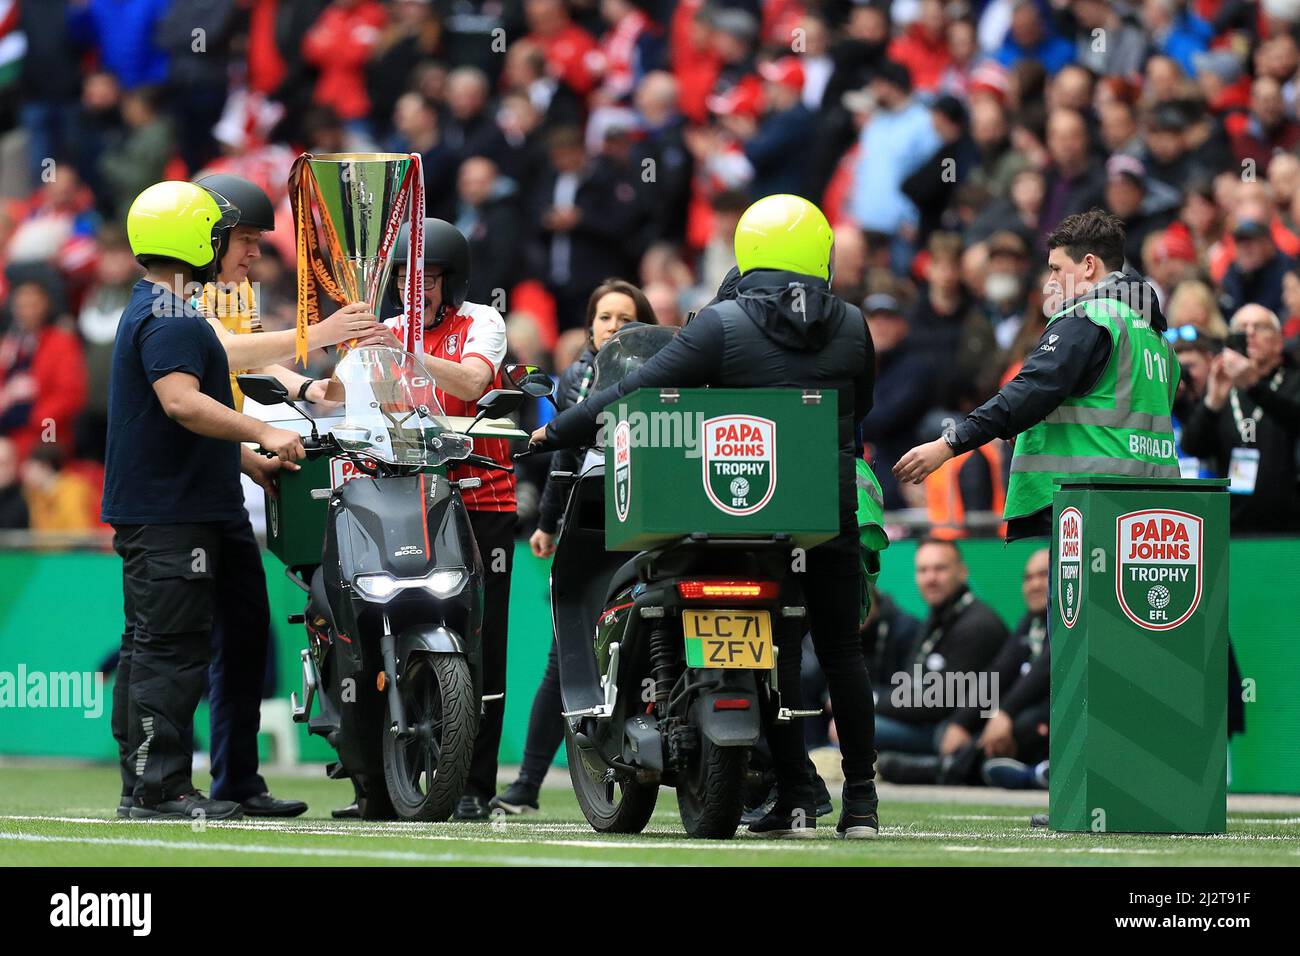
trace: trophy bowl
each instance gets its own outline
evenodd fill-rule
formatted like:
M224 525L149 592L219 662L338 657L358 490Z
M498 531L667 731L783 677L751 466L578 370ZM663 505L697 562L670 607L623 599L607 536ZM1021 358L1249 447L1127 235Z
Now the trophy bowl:
M411 154L391 153L334 153L313 155L308 160L314 182L320 226L324 236L323 249L332 274L348 301L364 301L377 316L394 261L397 232L410 198L409 191L403 188L413 161Z

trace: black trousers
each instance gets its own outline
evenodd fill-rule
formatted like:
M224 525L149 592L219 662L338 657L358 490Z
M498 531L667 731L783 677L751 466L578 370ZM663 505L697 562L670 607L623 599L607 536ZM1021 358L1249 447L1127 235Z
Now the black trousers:
M531 709L519 780L535 787L540 787L564 739L563 705L560 686L556 642L551 640L545 672L537 689Z
M482 628L482 692L484 696L504 694L506 689L508 622L511 572L513 568L515 512L470 511L469 516L485 572L485 594ZM504 695L501 699L484 702L465 794L486 800L495 795L498 758L505 704Z
M1027 708L1014 718L1012 734L1017 746L1016 758L1031 765L1048 759L1049 747L1049 736L1039 734L1039 725L1050 724L1050 702L1045 701Z
M229 587L228 568L240 562L241 535L249 522L246 514L231 522L115 526L114 547L123 562L124 628L113 701L112 730L118 746L124 792L147 807L192 791L192 718L203 691L212 649L212 630L219 593L224 603L239 599Z
M270 637L270 614L265 575L259 547L250 522L246 518L241 527L228 526L223 543L223 561L216 582L216 608L212 638L212 658L209 670L210 744L212 783L211 796L216 799L240 801L267 791L267 785L258 772L259 762L257 744L261 703L266 691Z
M797 575L803 588L812 642L827 682L839 737L845 781L844 796L854 799L874 777L874 704L858 631L860 604L861 569L856 532L847 532L806 552L806 570ZM815 797L800 719L779 725L769 713L768 735L780 799L784 804L811 808ZM783 706L803 710L801 686L801 635L796 628L784 628L779 639L778 677Z

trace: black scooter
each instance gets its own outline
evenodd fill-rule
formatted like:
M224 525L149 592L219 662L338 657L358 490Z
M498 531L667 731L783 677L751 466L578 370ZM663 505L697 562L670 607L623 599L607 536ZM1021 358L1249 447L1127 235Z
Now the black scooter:
M445 820L450 816L467 778L481 707L481 632L484 568L460 491L478 485L480 478L452 480L429 469L461 463L512 470L471 452L470 437L451 431L433 397L432 380L413 356L392 348L367 348L351 351L336 371L347 392L345 418L304 440L309 459L325 455L350 459L362 476L311 494L329 499L320 566L288 569L289 576L308 596L304 617L308 646L302 651L303 699L292 698L294 719L331 743L340 760L328 768L330 777L353 779L362 817L369 819ZM271 376L241 375L240 389L260 404L290 403L285 388ZM520 406L524 392L493 389L478 402L478 418L506 416Z
M550 479L571 486L551 570L552 615L557 645L569 771L579 805L590 825L599 832L637 833L649 823L661 785L676 787L682 825L691 837L722 839L733 837L742 814L751 748L763 733L762 713L782 722L813 713L782 708L777 683L777 631L792 627L795 641L805 625L804 601L790 572L792 543L787 535L724 539L696 533L633 556L605 550L605 469L602 457L589 453L579 473L551 472ZM619 332L597 356L596 388L608 387L662 346L673 330L629 327Z

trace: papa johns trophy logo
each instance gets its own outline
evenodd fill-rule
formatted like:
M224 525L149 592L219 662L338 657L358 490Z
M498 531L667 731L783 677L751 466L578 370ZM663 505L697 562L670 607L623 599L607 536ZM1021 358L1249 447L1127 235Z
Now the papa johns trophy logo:
M1198 606L1202 593L1203 559L1203 522L1200 517L1180 511L1149 509L1120 515L1117 520L1116 594L1121 609L1130 620L1146 629L1160 631L1173 629L1187 620Z
M625 522L629 514L631 482L630 459L631 444L629 423L625 420L618 423L614 432L614 483L616 514L619 522Z
M1082 514L1077 508L1069 507L1062 510L1058 523L1057 550L1057 572L1056 591L1061 619L1066 628L1072 628L1077 621L1082 601Z
M709 500L720 510L728 514L742 516L759 512L771 499L776 488L775 422L764 418L745 415L727 415L703 421L703 473L704 487Z

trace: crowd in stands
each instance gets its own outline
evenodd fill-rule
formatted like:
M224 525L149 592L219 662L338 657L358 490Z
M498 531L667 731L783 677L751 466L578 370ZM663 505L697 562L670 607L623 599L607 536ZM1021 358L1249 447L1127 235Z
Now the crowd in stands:
M1129 267L1154 285L1182 371L1176 418L1184 474L1233 478L1233 533L1300 531L1297 467L1300 385L1294 352L1300 330L1300 4L1292 0L866 0L0 0L0 527L96 528L109 364L117 318L138 275L122 227L135 194L156 180L230 171L260 183L278 204L277 226L254 270L265 328L287 328L295 317L296 261L286 175L300 152L415 151L422 155L429 214L451 220L469 237L474 265L469 297L505 314L512 357L562 372L585 348L584 312L590 291L611 276L639 284L661 323L679 325L712 296L734 260L730 241L738 215L756 197L797 192L822 206L835 229L834 291L864 308L880 361L874 408L860 433L891 510L922 509L935 538L996 533L1010 449L993 445L953 460L918 489L900 487L889 473L898 456L986 398L1013 375L1042 333L1043 237L1066 215L1101 205L1127 223ZM313 352L310 367L323 375L332 357Z

